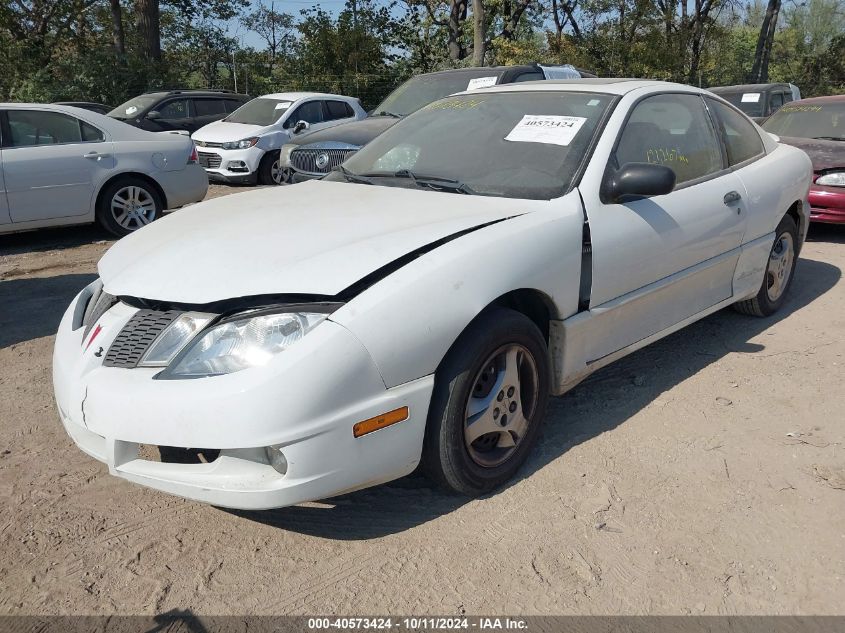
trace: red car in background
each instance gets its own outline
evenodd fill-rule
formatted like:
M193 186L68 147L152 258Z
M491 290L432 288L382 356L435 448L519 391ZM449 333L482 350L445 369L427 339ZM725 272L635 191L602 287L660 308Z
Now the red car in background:
M803 149L813 161L814 176L809 195L811 210L811 221L830 223L845 223L845 95L804 99L789 103L780 109L762 124L763 129L780 137L781 142Z

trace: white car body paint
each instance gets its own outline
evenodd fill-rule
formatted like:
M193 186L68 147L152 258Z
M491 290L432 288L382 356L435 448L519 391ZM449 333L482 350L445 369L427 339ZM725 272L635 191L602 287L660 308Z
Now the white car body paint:
M200 304L235 297L269 294L302 294L335 295L372 272L415 249L473 227L535 209L544 203L484 197L456 198L453 194L432 192L424 196L413 190L314 181L278 190L272 187L214 199L191 211L187 209L151 225L151 230L126 236L121 248L107 252L97 266L108 293ZM228 244L224 249L209 249L208 244ZM134 263L142 258L147 263L143 271ZM177 265L180 275L167 274ZM254 271L275 271L272 275L258 274ZM279 210L279 200L284 200L285 210ZM238 211L232 214L233 202Z
M154 133L141 130L109 117L86 110L68 106L37 104L0 104L0 111L20 110L57 112L68 115L92 125L103 133L104 141L40 145L2 148L0 158L4 194L0 199L0 233L12 232L54 226L94 222L98 195L104 186L120 175L139 175L154 180L165 197L165 208L173 209L204 199L209 181L200 165L187 163L194 144L187 137L168 133Z
M154 380L159 369L103 367L101 356L138 309L120 301L99 319L96 339L86 338L80 315L99 281L80 292L60 324L54 355L54 382L61 419L71 438L120 477L175 494L224 506L255 509L277 507L338 494L402 476L418 464L436 369L452 344L484 308L511 291L528 290L544 297L549 313L549 351L554 371L552 391L561 394L596 369L723 307L758 293L778 222L789 209L798 209L802 241L808 225L810 164L805 154L762 135L766 154L715 177L656 198L623 205L601 203L597 193L625 115L641 96L663 92L702 93L695 88L645 81L610 83L584 81L503 86L483 91L579 90L612 93L620 97L575 188L559 198L545 201L466 196L410 189L318 181L216 199L156 223L118 242L99 263L103 285L109 294L200 306L229 298L274 294L345 302L306 336L263 366L198 380ZM138 444L218 448L222 455L210 464L157 463L139 457ZM355 440L353 424L403 406L409 407L408 419ZM281 475L268 464L263 447L278 445L288 460L288 471ZM733 189L741 194L739 204L724 205L722 196ZM585 217L589 221L590 255L582 253ZM582 281L589 270L589 302L582 304Z
M254 180L264 155L268 152L278 150L293 137L293 132L291 124L295 124L297 108L306 103L314 101L342 101L352 108L353 116L311 124L308 131L319 130L355 120L365 119L367 115L357 98L325 93L297 92L266 94L257 98L265 98L291 102L290 107L279 110L279 118L272 125L264 126L230 122L224 119L213 122L197 130L192 136L204 153L219 155L220 159L220 167L206 169L212 179L227 181ZM258 137L258 141L254 146L247 149L225 149L215 146L223 143L239 141L252 137ZM230 163L243 162L248 171L230 169Z

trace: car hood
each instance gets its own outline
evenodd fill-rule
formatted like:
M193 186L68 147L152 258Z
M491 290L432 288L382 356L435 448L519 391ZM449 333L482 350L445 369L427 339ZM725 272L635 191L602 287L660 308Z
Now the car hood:
M268 188L213 199L175 212L118 241L97 264L107 293L175 303L203 304L226 299L269 294L301 294L335 296L370 274L412 252L475 227L540 208L546 202L508 199L349 183L315 181L279 188Z
M817 172L829 169L845 167L845 141L830 141L830 140L780 136L780 142L796 147L805 151L811 159L813 166L813 170Z
M342 124L330 128L299 135L289 142L299 145L326 142L337 142L360 146L365 145L400 120L394 117L382 116L374 116L369 118Z
M221 120L209 124L196 131L192 136L195 141L220 143L223 142L232 142L258 135L264 132L268 128L258 125L227 122Z

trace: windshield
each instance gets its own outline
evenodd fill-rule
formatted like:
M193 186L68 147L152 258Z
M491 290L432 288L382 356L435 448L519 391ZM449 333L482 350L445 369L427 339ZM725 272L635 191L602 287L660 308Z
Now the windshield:
M125 119L134 117L141 113L160 100L159 96L153 96L142 95L131 99L111 110L107 115L113 118Z
M796 102L783 107L763 124L763 128L769 132L783 136L845 140L845 102L814 104L803 104Z
M384 99L382 103L373 110L373 114L389 114L404 116L409 114L432 102L452 94L470 89L495 85L498 79L497 73L488 70L475 73L446 73L435 75L425 75L412 78L401 85Z
M765 94L758 92L745 92L729 93L719 92L718 95L733 105L737 107L750 117L762 117L765 100Z
M371 183L376 185L412 187L465 193L529 199L552 199L568 191L574 175L583 159L600 120L613 99L610 95L569 92L537 92L533 91L453 96L428 105L383 133L343 163L344 170L330 175L328 179Z
M262 97L251 100L223 119L225 121L235 123L269 126L277 122L286 112L293 103L288 100L282 100Z

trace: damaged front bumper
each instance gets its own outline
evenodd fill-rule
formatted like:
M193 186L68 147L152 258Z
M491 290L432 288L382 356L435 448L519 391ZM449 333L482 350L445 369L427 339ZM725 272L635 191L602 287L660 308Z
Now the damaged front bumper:
M103 367L102 360L112 340L137 310L119 302L99 318L95 327L88 333L73 320L79 295L64 315L56 338L53 371L56 399L62 423L72 439L85 452L108 465L111 474L158 490L220 506L243 509L268 509L329 497L395 479L411 472L419 461L433 379L431 375L387 390L367 350L344 328L328 319L265 366L250 368L233 374L190 380L154 380L160 369ZM141 446L212 449L216 457L207 463L181 463L151 459ZM409 419L358 438L353 437L353 424L407 405ZM283 454L284 469L270 463L267 446Z

